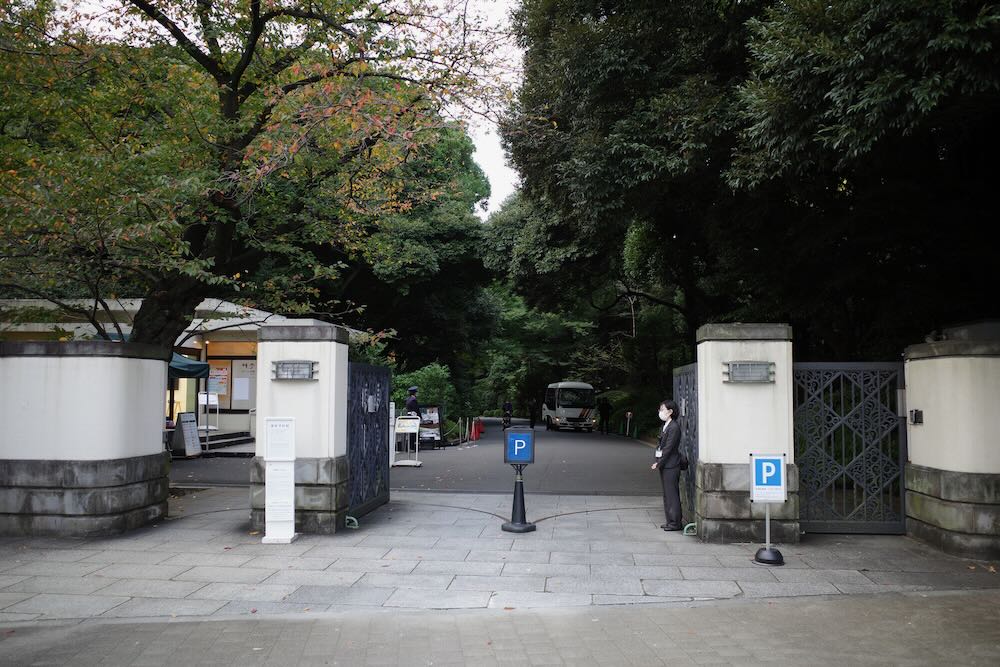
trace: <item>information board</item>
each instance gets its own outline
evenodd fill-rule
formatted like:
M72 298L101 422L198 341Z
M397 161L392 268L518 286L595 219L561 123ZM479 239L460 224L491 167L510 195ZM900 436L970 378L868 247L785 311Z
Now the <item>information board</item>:
M419 432L421 419L416 416L400 416L396 418L395 425L395 433L400 434L414 434Z
M294 418L279 418L267 417L265 421L265 461L295 461L295 427Z
M295 530L295 419L290 417L265 417L265 535L261 542L268 544L288 544L296 538Z
M183 450L185 456L199 456L201 453L201 445L197 425L196 415L192 412L182 412L177 415L176 427L173 433L171 449L173 454L178 455Z

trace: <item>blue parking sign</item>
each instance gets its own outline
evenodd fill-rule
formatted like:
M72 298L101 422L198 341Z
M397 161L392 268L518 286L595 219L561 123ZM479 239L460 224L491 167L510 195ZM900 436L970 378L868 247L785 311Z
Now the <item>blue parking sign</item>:
M787 500L785 466L785 455L751 454L751 478L750 482L751 500L755 502L783 502Z
M508 429L505 433L505 441L504 462L511 464L530 464L534 462L534 435L533 431L516 431Z

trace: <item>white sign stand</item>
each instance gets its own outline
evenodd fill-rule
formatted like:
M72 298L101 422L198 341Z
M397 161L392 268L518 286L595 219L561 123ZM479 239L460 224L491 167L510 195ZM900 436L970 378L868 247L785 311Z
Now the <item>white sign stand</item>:
M760 454L750 453L750 503L761 502L765 503L765 546L757 551L753 562L768 565L784 565L783 557L780 551L771 547L770 534L770 503L783 503L787 501L786 460L786 454Z
M295 531L295 418L281 418L267 417L265 423L265 535L261 542L265 544L289 544L297 538Z
M390 469L394 465L396 455L395 438L395 404L390 401L389 404L389 412L388 445L388 457Z
M419 459L419 432L421 420L419 416L413 416L408 415L397 417L395 421L395 434L404 434L408 440L411 434L414 436L415 443L415 459L394 460L392 464L394 466L421 467L422 463Z

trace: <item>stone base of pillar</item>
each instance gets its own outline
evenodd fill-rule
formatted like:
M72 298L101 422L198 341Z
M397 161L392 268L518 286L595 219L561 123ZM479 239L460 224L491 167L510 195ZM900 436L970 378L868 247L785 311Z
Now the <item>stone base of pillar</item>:
M701 541L715 543L729 543L742 542L763 543L765 539L765 506L751 503L749 496L749 464L722 464L698 462L696 470L696 511L697 533ZM788 499L784 504L771 504L771 543L798 543L800 538L798 484L798 470L794 464L787 465Z
M333 534L344 528L348 507L348 487L349 465L346 456L334 458L299 458L295 462L295 532L305 534ZM265 460L261 457L253 457L251 469L251 523L253 530L265 530Z
M947 471L911 464L906 465L906 520L907 534L952 554L982 560L994 560L1000 558L1000 474L966 473Z
M0 536L40 536L93 537L114 535L157 521L167 515L170 457L166 452L162 454L106 460L0 460Z

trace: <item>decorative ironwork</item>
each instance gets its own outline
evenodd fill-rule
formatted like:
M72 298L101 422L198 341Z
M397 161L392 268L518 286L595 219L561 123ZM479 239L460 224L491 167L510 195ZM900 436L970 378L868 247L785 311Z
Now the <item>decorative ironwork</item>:
M348 404L348 422L349 504L351 516L359 517L389 500L389 465L388 460L390 371L386 368L352 362L349 366Z
M904 488L904 465L906 458L906 435L904 419L900 417L899 390L903 388L903 367L897 363L876 364L800 363L793 367L795 389L794 408L795 459L799 469L800 491L800 525L808 532L836 532L905 533Z
M682 476L685 497L683 503L687 522L694 522L695 494L695 474L698 458L698 405L697 364L690 364L675 369L673 379L673 400L678 404L681 413L679 421L682 433L681 447L689 461L689 468Z

